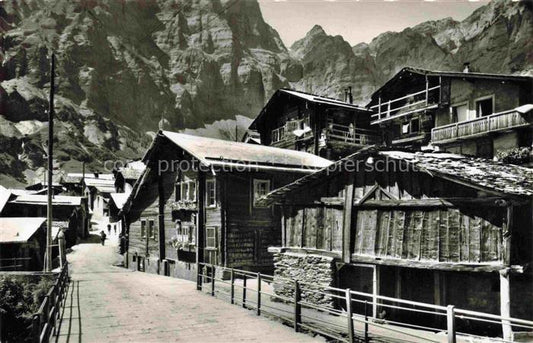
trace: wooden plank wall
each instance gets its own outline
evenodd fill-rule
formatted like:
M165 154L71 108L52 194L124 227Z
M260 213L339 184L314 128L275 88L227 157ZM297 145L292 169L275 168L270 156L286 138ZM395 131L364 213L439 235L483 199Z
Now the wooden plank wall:
M264 173L254 172L252 173L226 173L219 184L226 183L225 202L225 218L227 227L226 248L227 259L226 265L230 267L241 268L252 270L257 270L273 268L272 254L268 253L268 247L281 245L281 220L279 211L275 210L271 207L254 207L252 203L253 179L269 179L271 183L271 189L287 184L299 176L275 173Z
M502 221L497 219L504 217L504 209L498 208L491 208L483 215L469 213L456 208L442 209L413 209L402 210L392 209L361 209L356 212L357 219L355 228L356 236L353 249L354 254L359 255L398 258L414 260L449 262L491 262L503 260L503 252L501 246Z
M321 205L313 207L293 207L286 212L286 247L297 248L305 248L339 252L342 251L342 238L343 210L339 207Z

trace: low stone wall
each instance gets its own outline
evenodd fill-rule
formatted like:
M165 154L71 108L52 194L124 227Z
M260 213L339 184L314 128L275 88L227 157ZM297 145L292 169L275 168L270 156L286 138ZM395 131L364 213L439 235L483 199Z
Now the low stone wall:
M301 282L300 288L302 300L315 304L334 307L334 300L332 297L311 291L322 290L329 286L334 286L335 274L336 267L334 258L316 255L292 253L274 253L274 263L275 267L274 278L274 289L275 293L281 296L292 298L294 297L294 280Z

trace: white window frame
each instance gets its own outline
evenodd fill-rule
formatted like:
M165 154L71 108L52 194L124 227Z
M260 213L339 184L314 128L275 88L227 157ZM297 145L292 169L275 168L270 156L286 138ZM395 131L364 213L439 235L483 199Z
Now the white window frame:
M492 99L492 113L490 114L494 114L495 112L495 96L496 95L492 94L491 95L479 97L479 98L474 99L474 106L475 118L479 118L482 116L478 113L477 109L478 109L477 103L480 101L481 101L489 99Z
M458 107L466 105L467 111L467 117L466 121L467 120L473 119L471 117L471 112L469 106L469 101L465 101L461 102L450 105L450 114L453 120L453 109L456 107ZM457 122L450 122L453 123L457 123L462 122L458 120Z
M214 179L209 179L204 182L206 182L206 186L205 190L206 194L206 202L205 206L208 208L216 208L217 206L217 199L216 180ZM211 204L210 199L209 188L209 184L212 184L213 190L213 201Z
M146 238L147 232L147 220L144 218L143 218L140 220L141 224L141 228L140 232L141 238Z
M205 243L205 247L211 249L217 249L217 226L206 226L206 233L205 238L206 242ZM212 230L212 237L209 236L209 234ZM210 244L210 239L212 239L213 244Z
M153 219L149 219L148 222L148 232L149 238L156 240L155 229L155 220Z
M256 189L257 191L259 185L262 184L267 184L267 192L265 195L269 193L271 190L271 180L269 179L255 179L254 177L253 182L252 195L253 207L256 208L264 207L268 207L269 206L259 205L257 204L258 198L256 198Z

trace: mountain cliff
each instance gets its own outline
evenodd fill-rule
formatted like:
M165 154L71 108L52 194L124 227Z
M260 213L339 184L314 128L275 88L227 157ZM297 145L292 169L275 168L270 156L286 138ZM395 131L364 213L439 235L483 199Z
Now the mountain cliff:
M56 133L56 157L62 167L79 168L80 160L88 163L90 169L97 169L105 159L124 159L141 156L163 117L168 130L187 129L189 133L214 135L231 138L235 126L242 130L243 116L253 118L277 88L287 87L340 98L345 87L352 86L356 102L363 103L374 90L405 65L428 68L459 70L466 60L478 71L517 73L531 72L533 68L533 12L530 3L496 0L479 9L461 23L450 18L425 22L401 32L385 32L371 42L351 46L340 36L330 36L318 25L289 49L285 47L276 31L263 20L258 2L249 0L154 0L132 1L100 0L7 0L0 3L0 21L2 56L0 91L0 173L10 176L1 180L25 182L30 170L44 166L43 152L46 142L50 52L54 51L57 60Z
M372 92L405 66L409 66L440 70L461 70L464 62L470 62L472 70L482 72L533 74L533 11L531 2L513 2L506 0L494 0L488 4L478 9L471 15L461 22L448 18L436 21L428 21L399 32L387 32L379 35L368 44L364 43L353 46L351 50L347 49L348 43L339 36L328 36L319 25L309 31L306 36L292 45L291 54L303 64L303 76L299 81L291 83L292 87L307 91L340 98L345 87L353 86L355 101L364 104Z

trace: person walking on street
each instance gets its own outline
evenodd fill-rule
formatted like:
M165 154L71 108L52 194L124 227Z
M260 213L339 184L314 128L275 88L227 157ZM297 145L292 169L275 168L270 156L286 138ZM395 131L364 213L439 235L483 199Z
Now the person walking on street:
M113 225L114 232L115 236L117 233L117 229L116 224Z
M107 226L108 235L112 234L111 233L111 226L109 223Z
M104 246L105 245L106 235L104 231L102 230L100 234L100 237L102 246Z

